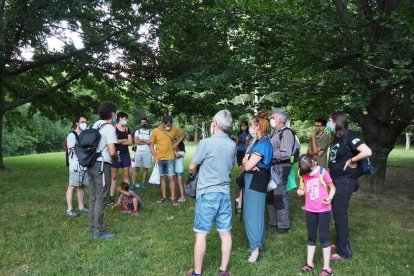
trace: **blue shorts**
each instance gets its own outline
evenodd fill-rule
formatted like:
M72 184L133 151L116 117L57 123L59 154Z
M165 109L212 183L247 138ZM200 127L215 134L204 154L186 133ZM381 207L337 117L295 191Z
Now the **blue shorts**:
M131 166L131 159L129 153L121 153L120 155L119 153L120 160L112 160L112 168L118 168L116 169L123 168L127 168Z
M202 233L209 234L213 221L216 225L216 227L218 232L229 232L232 227L232 215L230 195L225 193L217 192L212 193L206 193L196 198L196 202L195 215L193 231L198 233Z
M182 176L185 174L182 172L176 172L175 175L178 176Z
M159 172L160 176L175 176L175 173L174 160L159 160L158 163Z

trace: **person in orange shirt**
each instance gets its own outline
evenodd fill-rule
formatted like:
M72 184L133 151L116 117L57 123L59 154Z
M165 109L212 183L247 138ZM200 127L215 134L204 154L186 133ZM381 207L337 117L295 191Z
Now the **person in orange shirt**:
M155 161L158 162L159 171L162 196L160 203L166 202L166 181L165 176L168 176L171 195L171 201L173 205L177 205L178 203L175 197L175 179L174 181L175 173L174 163L175 157L174 150L178 148L178 146L185 138L185 133L172 125L173 121L170 116L164 116L161 125L154 129L153 130L150 139L150 149Z

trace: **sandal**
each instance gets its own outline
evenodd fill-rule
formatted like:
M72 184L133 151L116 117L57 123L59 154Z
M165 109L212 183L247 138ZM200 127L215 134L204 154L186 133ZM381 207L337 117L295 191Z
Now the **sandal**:
M166 198L161 198L158 202L158 203L162 204L166 202L167 199Z
M178 202L177 199L173 198L171 198L171 201L172 205L176 206L177 204L178 206Z

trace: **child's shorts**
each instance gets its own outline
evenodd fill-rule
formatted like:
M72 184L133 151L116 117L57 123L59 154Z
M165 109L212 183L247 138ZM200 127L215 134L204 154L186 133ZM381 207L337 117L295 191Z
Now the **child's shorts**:
M134 210L133 202L128 202L128 207L130 210ZM138 201L138 210L141 209L141 205L142 207L141 202L141 201Z

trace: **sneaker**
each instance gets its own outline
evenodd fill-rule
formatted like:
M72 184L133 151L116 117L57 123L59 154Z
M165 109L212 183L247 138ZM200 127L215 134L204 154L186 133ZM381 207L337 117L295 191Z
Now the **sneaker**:
M167 199L166 198L162 198L158 201L157 202L161 204L165 203Z
M224 271L219 269L218 271L218 275L221 276L230 276L230 274L229 270L224 270Z
M333 275L333 271L332 268L328 268L330 269L322 269L320 273L320 276L329 276Z
M137 210L133 210L131 213L132 216L138 216L139 214L138 208Z
M186 201L185 197L180 197L178 200L179 203L184 203Z
M287 234L289 232L290 228L277 228L276 231L276 233L280 235L285 234Z
M121 212L124 214L129 214L132 212L127 208L124 209L123 208Z
M143 182L141 185L141 189L144 190L146 190L148 188Z
M68 210L70 211L66 211L67 216L71 217L75 217L79 216L79 213L72 211L74 210Z
M314 264L310 265L306 264L299 270L299 273L304 273L311 272L313 271L315 267L314 268Z
M78 209L79 213L85 212L86 213L90 212L89 211L89 209L84 207L85 208L80 208Z
M333 261L344 261L350 258L347 258L343 257L338 254L333 254L332 256L331 254L330 260Z
M132 183L130 187L130 190L135 190L137 188L136 185L137 184Z
M93 233L92 235L94 239L111 239L115 238L115 234L111 233L103 232L99 233Z

